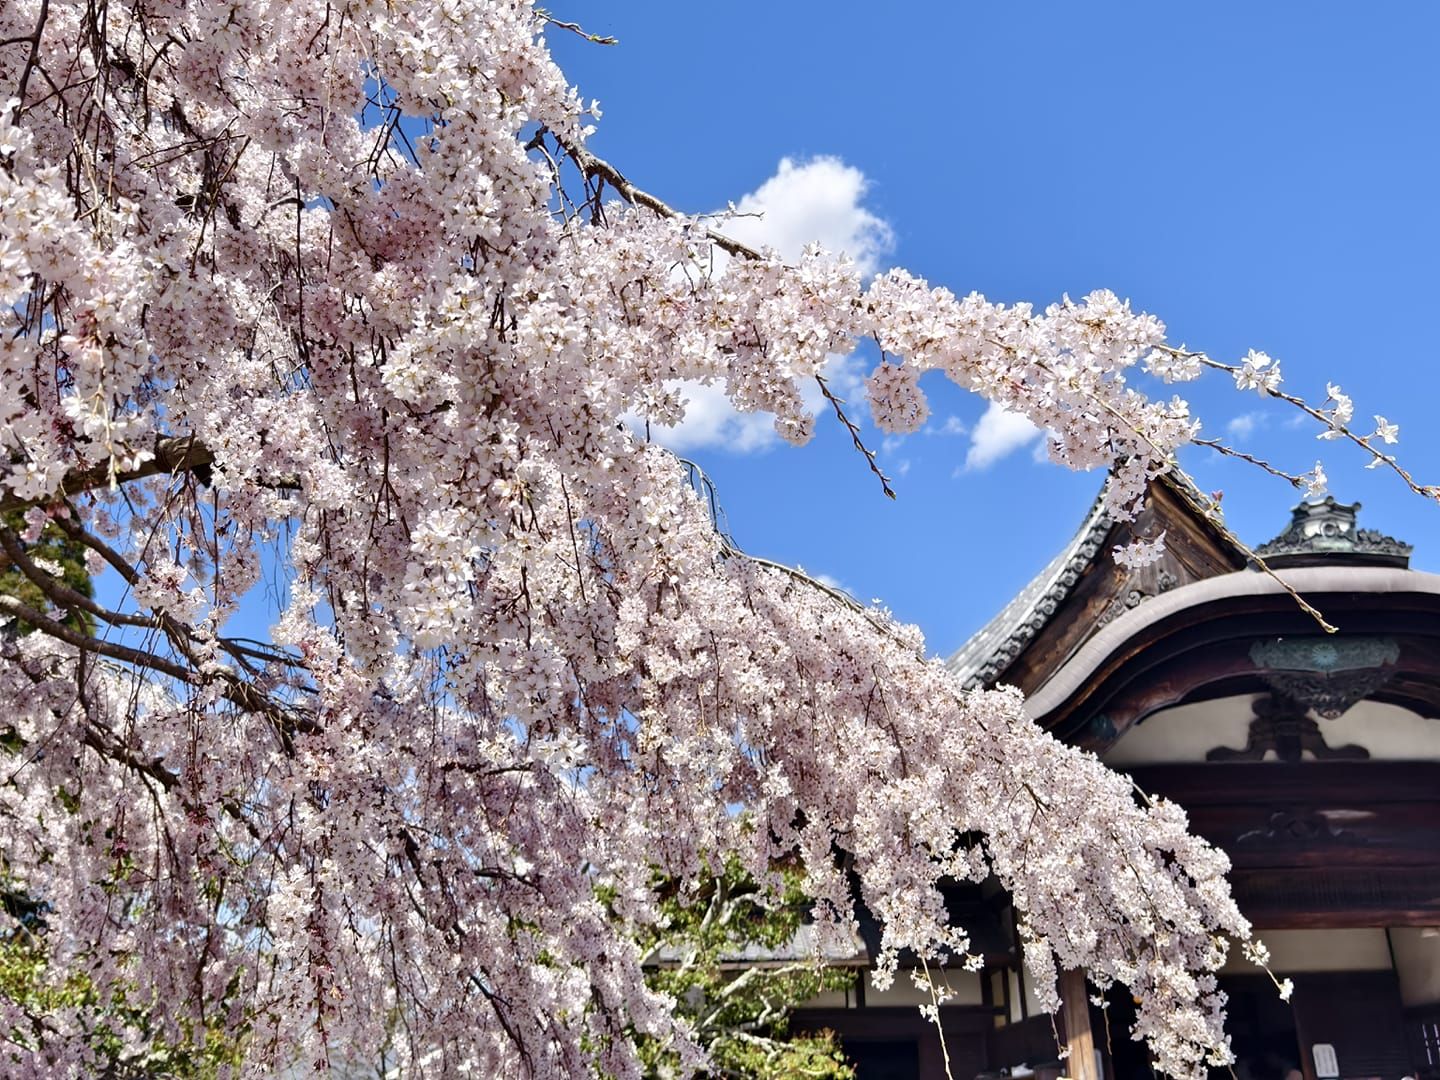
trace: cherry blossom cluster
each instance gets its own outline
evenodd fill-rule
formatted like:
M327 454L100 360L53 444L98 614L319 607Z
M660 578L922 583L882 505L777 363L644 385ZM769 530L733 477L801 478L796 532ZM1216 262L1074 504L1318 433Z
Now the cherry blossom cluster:
M1167 382L1195 379L1206 367L1230 374L1239 390L1254 390L1262 397L1274 397L1316 420L1322 428L1317 439L1347 441L1368 456L1367 469L1388 468L1416 494L1440 503L1440 485L1422 484L1382 446L1398 443L1399 427L1382 415L1374 415L1375 429L1367 435L1350 426L1354 416L1354 401L1335 384L1326 383L1326 399L1317 406L1283 388L1279 365L1269 355L1252 350L1236 365L1227 364L1181 346L1159 345L1145 360L1145 370ZM1307 473L1293 474L1211 438L1195 438L1196 443L1239 458L1285 480L1310 495L1324 494L1328 480L1321 462Z
M1199 362L1164 347L1164 326L1103 291L1038 311L955 295L897 271L863 284L848 261L811 251L795 266L734 250L723 275L709 228L637 197L584 152L589 113L547 53L545 14L518 0L334 1L11 0L0 14L0 209L0 491L26 508L26 535L0 531L9 552L51 520L128 585L121 608L93 607L95 636L66 631L51 615L80 601L33 567L52 608L0 610L43 633L0 639L0 691L9 727L0 816L6 882L48 903L48 979L85 973L96 999L39 1017L0 1003L6 1068L58 1076L93 1071L95 1020L119 993L176 1040L217 1022L245 1041L247 1075L365 1064L419 1076L637 1076L636 1035L667 1039L697 1068L700 1053L664 997L646 988L636 930L656 920L655 874L686 880L728 853L778 890L777 864L800 860L822 935L852 928L857 894L883 922L882 980L908 949L932 962L964 963L967 938L948 922L938 883L996 877L1014 897L1036 985L1052 1007L1056 970L1082 966L1099 986L1122 981L1139 997L1139 1028L1165 1072L1190 1077L1228 1056L1215 977L1230 938L1250 938L1225 884L1226 857L1190 835L1178 807L1138 802L1128 783L1034 727L1014 692L963 693L908 629L731 550L668 452L646 444L620 417L676 422L681 379L720 385L737 408L769 412L784 437L801 443L815 428L802 392L831 355L873 338L886 355L868 386L876 423L898 433L924 423L920 373L933 369L1047 428L1056 461L1113 470L1110 503L1128 511L1196 427L1183 400L1150 401L1126 382L1133 367L1186 379ZM227 621L259 595L279 603L269 641L227 636ZM1262 391L1279 384L1276 367L1252 356L1240 371ZM562 192L552 155L569 155L584 181Z

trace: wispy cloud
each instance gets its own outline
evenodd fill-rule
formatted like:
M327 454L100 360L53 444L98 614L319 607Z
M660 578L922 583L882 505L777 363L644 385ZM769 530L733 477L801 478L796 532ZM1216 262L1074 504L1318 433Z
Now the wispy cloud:
M923 434L934 436L960 436L966 434L969 430L968 426L957 415L947 415L942 422L928 424L923 430Z
M707 385L691 380L685 380L676 386L685 408L684 421L673 427L651 425L650 434L657 442L679 453L687 453L699 448L722 446L737 453L749 453L770 447L778 439L771 414L754 412L742 413L733 408L719 385Z
M1042 435L1042 431L1022 415L1011 412L991 402L970 435L970 442L963 467L966 472L986 469L1008 455L1030 444Z
M1232 438L1241 439L1248 439L1256 430L1266 427L1269 417L1263 412L1254 411L1242 414L1231 419L1226 425L1227 434Z

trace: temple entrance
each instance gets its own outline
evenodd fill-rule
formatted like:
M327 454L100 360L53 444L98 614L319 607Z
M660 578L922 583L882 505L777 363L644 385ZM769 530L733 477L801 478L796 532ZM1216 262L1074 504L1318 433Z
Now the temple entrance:
M854 1040L845 1042L845 1051L855 1066L856 1080L915 1080L920 1074L918 1042L912 1040Z
M1158 1080L1157 1074L1152 1070L1146 1045L1129 1037L1136 1014L1134 1001L1127 989L1117 985L1108 994L1109 1005L1099 1027L1095 1025L1092 1012L1092 1027L1104 1041L1108 1051L1111 1077L1115 1080Z
M1290 1004L1280 1000L1274 984L1266 976L1232 976L1220 978L1220 986L1228 996L1227 1025L1236 1059L1233 1069L1236 1080L1298 1080L1301 1075L1301 1055L1294 1012ZM1220 1080L1231 1076L1228 1069L1211 1070L1211 1077Z
M1275 986L1265 977L1237 976L1220 978L1220 986L1228 996L1226 1027L1236 1056L1233 1080L1297 1080L1301 1074L1299 1041L1292 1006L1279 1000ZM1096 1026L1098 1038L1108 1043L1110 1075L1114 1080L1159 1080L1151 1065L1145 1044L1129 1038L1135 1016L1135 1004L1127 991L1118 987L1111 991L1108 1016L1097 1023L1101 1025L1108 1019L1108 1038L1103 1026ZM1232 1080L1231 1069L1211 1069L1210 1080Z

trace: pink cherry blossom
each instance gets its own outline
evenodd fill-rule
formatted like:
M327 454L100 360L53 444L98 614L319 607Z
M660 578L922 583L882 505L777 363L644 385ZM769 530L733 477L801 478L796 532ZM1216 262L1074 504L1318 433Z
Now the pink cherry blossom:
M1015 898L1031 973L1051 1008L1056 970L1083 966L1100 987L1123 981L1140 999L1137 1027L1165 1072L1190 1077L1228 1056L1215 973L1249 928L1229 896L1226 856L1190 835L1179 807L1138 802L1128 782L1035 728L1015 691L965 693L925 651L919 633L729 546L673 458L620 420L672 424L684 414L680 380L713 385L799 443L815 429L803 395L830 355L872 338L887 355L867 387L877 424L898 433L924 424L923 372L935 370L1047 429L1056 461L1113 470L1111 509L1126 514L1196 428L1183 400L1148 400L1127 381L1135 368L1190 379L1200 361L1163 347L1164 326L1105 291L1038 310L953 294L898 270L863 283L851 262L811 250L796 265L738 248L644 194L584 148L594 118L546 51L547 16L524 2L12 0L0 9L0 195L0 489L33 528L47 515L128 584L120 608L94 611L100 630L0 638L0 700L22 752L4 760L0 838L15 885L50 904L47 979L85 973L98 1001L31 1019L0 1005L21 1073L80 1074L94 1066L86 1025L121 991L172 1039L212 1022L244 1036L247 1075L382 1061L410 1076L637 1076L636 1032L667 1039L702 1064L668 1001L645 986L634 928L656 920L655 871L683 879L725 853L777 888L776 862L799 858L822 935L851 927L858 893L884 923L881 982L905 951L960 963L969 944L945 916L940 880L997 878ZM259 594L279 602L268 642L228 637L227 620ZM1262 393L1279 385L1278 368L1254 353L1235 380ZM38 567L56 609L77 602ZM7 617L45 617L0 596Z

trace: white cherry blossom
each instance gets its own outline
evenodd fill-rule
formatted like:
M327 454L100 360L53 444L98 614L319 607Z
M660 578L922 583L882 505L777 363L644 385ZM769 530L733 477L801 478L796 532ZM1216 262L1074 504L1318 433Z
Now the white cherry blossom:
M1279 363L1264 353L1251 349L1242 360L1234 376L1237 388L1241 390L1254 390L1263 397L1277 392L1281 382Z
M697 1069L704 1063L664 998L646 987L633 928L656 920L655 873L686 879L726 854L778 887L775 864L799 860L822 941L854 925L856 891L885 926L877 980L895 972L901 953L966 960L964 931L948 925L939 882L996 878L1013 896L1041 1001L1056 1007L1055 971L1083 966L1100 987L1124 981L1139 999L1137 1027L1165 1072L1192 1077L1227 1056L1216 978L1230 940L1251 938L1225 884L1226 856L1191 835L1178 806L1137 804L1129 783L1034 727L1013 690L966 694L926 652L918 631L736 550L716 529L682 464L620 420L672 425L685 414L679 383L713 386L799 443L815 430L805 402L828 357L873 339L886 355L867 388L876 423L889 432L915 431L928 414L920 376L934 370L1046 429L1055 461L1111 471L1110 509L1126 515L1197 427L1183 400L1149 400L1130 383L1136 367L1170 381L1194 377L1204 358L1164 348L1164 325L1104 290L1039 309L955 294L899 270L863 282L851 262L811 249L794 265L746 249L671 211L585 149L594 118L547 53L548 16L525 2L12 0L0 9L0 214L0 488L33 533L49 519L126 580L126 597L91 636L0 636L0 720L31 752L0 789L0 843L17 886L50 905L46 977L57 987L82 970L97 999L38 1019L0 1003L17 1076L95 1072L86 1026L115 992L150 1004L153 1025L173 1036L215 1022L245 1039L247 1075L386 1061L410 1076L636 1076L636 1032L671 1040ZM278 605L268 642L229 636L228 621L259 595ZM1241 389L1275 392L1279 365L1253 352L1234 375ZM0 596L5 618L45 616ZM73 601L36 567L57 608ZM1155 558L1162 537L1119 557Z

